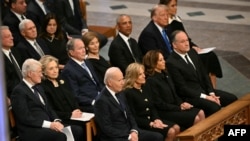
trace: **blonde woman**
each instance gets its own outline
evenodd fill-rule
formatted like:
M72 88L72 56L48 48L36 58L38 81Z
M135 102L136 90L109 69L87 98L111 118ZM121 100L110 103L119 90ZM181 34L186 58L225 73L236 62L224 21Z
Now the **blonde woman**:
M70 119L73 118L78 118L82 116L82 112L83 108L79 107L79 106L74 97L73 93L72 93L67 85L67 82L63 79L59 77L59 66L58 59L54 57L49 55L44 55L40 60L41 65L42 63L42 71L44 78L44 79L41 84L44 88L45 94L49 102L49 103L55 111L59 118L63 120L64 123L69 124L73 124L80 125L81 127L85 126L83 122L77 122Z
M148 90L147 87L143 87L146 81L145 80L144 67L142 64L136 63L132 63L127 67L126 72L125 79L124 92L126 96L128 104L135 119L138 125L138 127L143 129L161 133L165 138L165 141L173 141L180 130L180 127L176 124L172 122L164 120L163 120L159 117L158 113L153 104Z

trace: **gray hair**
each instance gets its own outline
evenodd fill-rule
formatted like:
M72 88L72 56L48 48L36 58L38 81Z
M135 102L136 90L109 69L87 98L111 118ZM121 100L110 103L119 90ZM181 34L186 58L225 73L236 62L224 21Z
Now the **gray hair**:
M116 22L116 24L119 24L121 18L125 16L130 18L131 20L131 17L129 15L125 14L121 14L117 17Z
M3 38L2 31L5 30L9 30L9 27L7 26L0 26L1 34Z
M3 30L9 29L9 27L4 25L2 26L0 26L0 29Z
M24 78L27 77L28 72L32 71L36 71L36 69L39 69L37 68L42 67L42 64L38 61L34 59L30 58L28 59L26 59L22 66L22 74Z
M53 61L55 61L58 66L59 64L59 62L57 58L51 55L45 55L41 57L39 61L42 65L42 70L43 74L44 74L48 64Z
M105 73L104 80L105 85L109 84L108 83L108 80L112 79L114 76L115 72L120 71L122 71L117 67L111 67L107 69Z
M183 33L187 34L183 31L181 30L177 30L175 31L171 34L170 39L172 42L176 42L176 35L183 32Z
M75 41L80 40L82 39L77 38L73 38L69 40L68 41L66 45L66 49L68 53L70 50L74 50Z
M158 4L154 6L151 11L150 17L153 18L151 17L155 16L157 10L158 11L159 9L163 9L168 10L168 7L166 5L162 4Z
M22 20L19 24L19 30L22 31L24 30L26 24L30 22L34 22L33 21L29 19L26 19Z

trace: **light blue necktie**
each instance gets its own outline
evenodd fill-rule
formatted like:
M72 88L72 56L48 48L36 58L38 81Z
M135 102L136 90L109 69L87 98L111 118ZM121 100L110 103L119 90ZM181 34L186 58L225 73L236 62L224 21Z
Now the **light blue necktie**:
M166 33L166 31L164 28L162 31L162 35L165 42L168 50L170 54L172 52L172 48Z
M87 66L85 62L84 62L81 64L82 66L88 73L93 82L96 84L96 83L93 77L91 72Z
M37 42L35 40L34 45L37 52L40 56L44 56L45 55L43 51Z

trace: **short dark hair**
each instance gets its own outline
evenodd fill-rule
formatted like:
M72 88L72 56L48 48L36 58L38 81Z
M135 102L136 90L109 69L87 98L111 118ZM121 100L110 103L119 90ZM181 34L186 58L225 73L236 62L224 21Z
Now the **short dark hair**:
M160 0L159 3L160 4L168 5L172 0ZM178 1L176 0L175 0L176 2Z
M171 34L170 39L173 43L174 42L176 41L176 35L181 32L182 32L186 33L185 32L181 30L177 30L175 31Z
M18 1L16 0L9 0L8 5L11 10L12 6L12 3L16 3Z

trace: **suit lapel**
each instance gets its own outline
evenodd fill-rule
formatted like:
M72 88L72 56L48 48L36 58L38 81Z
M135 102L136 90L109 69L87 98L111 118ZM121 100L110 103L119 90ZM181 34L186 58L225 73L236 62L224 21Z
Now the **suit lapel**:
M99 81L96 75L95 74L94 72L93 74L94 71L92 67L91 68L89 63L91 63L87 61L89 60L85 60L85 62L91 72L93 79L94 77L95 82L94 83L92 79L86 70L81 66L73 60L71 59L68 61L69 65L70 63L73 69L74 67L76 71L77 69L78 73L79 71L82 76L82 74L84 75L92 82L96 85L99 85Z
M151 25L153 29L153 31L156 31L155 34L157 38L158 38L161 43L161 47L163 47L160 49L164 50L165 53L166 51L168 55L169 53L167 49L166 44L162 35L162 34L156 26L153 21L151 21Z
M34 7L33 8L34 8L34 10L36 10L39 13L45 15L43 10L40 8L39 4L36 1L33 1L34 2ZM32 1L31 1L32 2Z
M27 92L26 93L28 96L29 97L35 101L37 102L35 103L39 103L39 105L43 108L45 108L41 101L37 98L31 89L22 81L22 83L21 81L22 85L24 85L26 89ZM39 91L39 93L40 93L40 92Z
M12 47L11 51L15 58L20 68L21 69L23 61L23 60L18 51L13 47Z
M87 71L83 68L81 67L83 66L81 66L74 61L75 60L70 59L69 62L75 70L76 70L82 74L86 75L88 79L89 77L90 81L91 79Z
M8 66L10 65L12 66L14 65L12 63L6 55L6 54L2 52L3 56L4 54L4 59L7 67ZM15 67L13 67L13 68L14 68Z
M96 76L94 68L92 66L91 62L88 61L90 60L85 59L87 60L84 60L87 66L91 72L92 76L96 82L97 83L99 83L98 77ZM90 79L92 80L91 77Z
M11 11L10 10L11 16L12 17L16 20L17 23L20 23L21 22L17 16Z
M175 52L173 52L173 56L176 58L177 62L175 63L180 64L179 66L183 67L183 70L185 70L194 77L197 77L197 71L194 71L193 67L192 69L191 69L188 64L184 61L184 59ZM193 62L193 59L192 60ZM196 68L196 65L195 66Z
M125 48L124 49L125 52L123 53L127 55L125 56L129 55L132 60L134 60L132 55L129 49L129 47L126 43L121 37L118 33L118 35L119 39L118 37L119 41L118 42L124 45L121 45ZM134 54L134 52L132 48L134 47L131 46L131 49Z
M24 43L24 47L25 45L27 49L30 54L29 55L33 57L34 57L34 58L39 60L41 56L40 56L34 48L33 45L31 45L25 38L23 42Z
M114 107L116 107L122 111L123 112L124 112L120 105L115 99L109 91L105 88L106 89L109 101L111 101L112 104L116 106Z
M201 82L204 80L202 80L202 76L201 73L203 73L199 71L202 71L198 68L200 68L199 63L196 57L195 58L195 54L192 52L195 50L190 50L188 53L189 56L193 62L193 63L196 68L196 76L197 76L199 81ZM200 83L202 84L204 83Z

